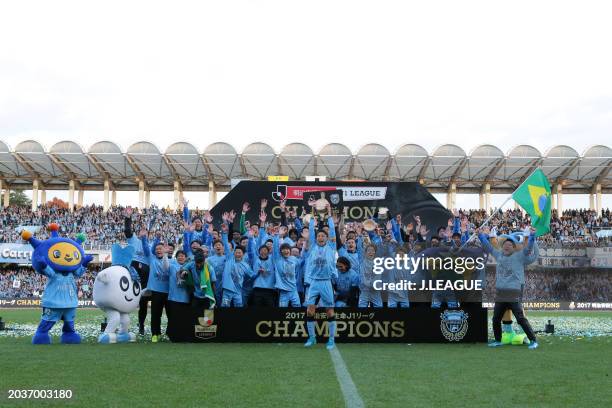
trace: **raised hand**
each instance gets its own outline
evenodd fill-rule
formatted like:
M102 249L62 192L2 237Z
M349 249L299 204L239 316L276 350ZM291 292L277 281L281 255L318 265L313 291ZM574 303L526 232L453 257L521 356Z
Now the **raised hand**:
M259 219L262 224L265 223L266 219L267 219L267 214L266 216L265 210L264 212L262 208L262 211L260 211Z
M248 202L244 202L246 203L243 203L242 208L242 213L247 213L250 209L250 204Z
M205 211L204 216L205 223L206 222L210 224L211 222L212 224L213 218L209 211Z
M427 235L429 232L429 231L426 227L425 225L421 225L420 228L420 234L423 236Z
M130 218L131 218L133 211L134 210L130 207L126 207L125 210L125 217Z
M386 229L387 231L391 231L392 229L392 225L391 221L387 221L386 225Z
M146 237L147 235L147 230L143 228L141 228L138 235L140 239L141 238Z
M236 214L237 213L233 210L231 210L228 215L228 220L231 222L233 222L235 218Z
M229 230L228 224L224 223L221 225L221 229L223 233L227 234Z
M260 208L264 209L265 208L267 207L267 199L263 198L262 197L260 204Z

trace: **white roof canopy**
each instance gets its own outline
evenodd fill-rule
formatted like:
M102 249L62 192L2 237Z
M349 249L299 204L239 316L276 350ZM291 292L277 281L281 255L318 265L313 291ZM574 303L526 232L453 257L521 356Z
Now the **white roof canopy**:
M612 192L612 148L598 144L589 148L581 154L571 147L563 145L553 146L544 153L529 145L517 145L505 153L496 146L485 144L476 147L468 153L455 144L444 144L429 152L418 144L404 144L393 153L380 144L372 143L352 149L341 143L329 143L316 152L305 143L290 143L277 152L268 144L259 142L251 143L239 153L232 145L222 142L213 143L203 148L184 142L175 142L162 153L155 144L145 141L134 143L125 150L111 141L100 141L85 149L73 141L61 141L46 149L38 141L26 140L11 148L0 140L0 179L12 188L29 188L36 178L46 189L67 189L69 180L77 181L84 189L102 189L105 180L109 180L116 190L136 190L141 179L152 190L171 190L177 181L184 189L206 191L210 179L222 189L228 187L232 178L264 180L270 175L285 175L294 180L303 179L307 176L325 176L329 180L421 181L425 186L435 191L445 190L453 182L459 190L476 192L484 183L490 183L492 191L509 192L537 167L541 167L552 183L562 183L565 192L589 193L595 183L600 183L604 192Z

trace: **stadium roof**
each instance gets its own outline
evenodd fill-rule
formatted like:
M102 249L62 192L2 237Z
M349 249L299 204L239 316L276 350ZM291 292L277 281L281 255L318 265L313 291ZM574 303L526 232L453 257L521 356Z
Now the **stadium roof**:
M317 153L304 143L290 143L277 152L271 146L260 142L252 143L239 152L232 145L223 142L213 143L202 149L185 142L173 143L163 153L151 141L136 142L124 150L111 141L100 141L85 150L75 141L62 141L46 149L38 141L26 140L11 148L0 140L0 178L12 188L29 189L34 179L38 179L46 189L67 189L69 180L77 181L83 189L100 190L107 179L116 190L136 190L141 179L150 190L171 190L178 180L184 190L206 191L210 179L221 189L227 189L234 178L264 180L270 175L284 175L296 180L311 176L325 176L329 180L420 181L432 191L444 191L453 181L460 192L475 192L485 183L490 183L492 191L503 192L511 191L536 167L541 167L552 183L561 183L565 192L586 193L597 183L601 184L603 192L612 192L612 148L601 145L592 146L581 154L571 147L563 145L553 147L543 153L528 145L519 145L505 153L496 146L486 144L478 146L469 152L454 144L441 145L430 152L416 144L405 144L392 153L381 144L372 143L353 150L346 145L335 143L326 144Z

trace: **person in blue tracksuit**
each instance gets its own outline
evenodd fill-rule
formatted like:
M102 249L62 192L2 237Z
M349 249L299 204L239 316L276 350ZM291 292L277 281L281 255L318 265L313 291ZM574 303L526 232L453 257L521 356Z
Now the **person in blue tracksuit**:
M237 246L232 250L228 241L228 226L224 223L222 226L222 241L224 246L225 256L225 263L223 271L222 288L223 286L221 307L244 307L243 300L242 288L245 277L253 277L254 275L252 268L244 258L246 250L243 246Z
M131 266L135 269L139 276L140 283L142 288L146 288L148 283L149 271L149 261L144 252L141 241L138 235L141 231L146 230L143 225L136 235L134 232L132 217L133 211L131 207L127 207L125 210L124 227L124 234L127 240L128 244L134 247L135 251ZM139 335L145 335L145 330L144 326L147 315L149 303L151 299L150 293L143 291L139 302L138 317Z
M189 313L190 293L189 289L179 277L179 272L185 264L187 260L186 253L182 250L178 250L171 262L168 274L169 278L168 289L168 298L166 310L168 318L168 323L167 332L170 339L174 342L188 341L188 339L181 335L178 330L176 323L180 315Z
M248 250L250 253L250 260L254 276L252 298L252 305L256 307L271 307L275 306L276 293L275 286L276 278L274 264L272 259L269 255L269 251L267 245L258 245L254 237L250 235L249 239ZM254 253L257 249L258 254Z
M273 259L276 278L275 286L279 291L279 307L285 307L289 306L296 307L300 307L301 303L297 289L296 279L297 273L301 260L291 255L291 246L287 243L280 244L278 234L273 237Z
M517 249L516 244L513 239L507 239L502 245L501 250L493 247L489 241L487 235L477 230L479 238L485 251L495 257L496 263L496 295L492 322L495 341L488 345L495 347L501 346L502 332L501 324L503 315L507 309L510 309L530 341L529 349L534 349L539 346L534 332L524 313L521 302L525 281L525 266L536 262L539 254L539 250L535 238L535 230L531 228L528 242L524 249Z
M223 280L223 276L226 260L226 255L225 248L221 240L216 240L213 245L213 249L211 254L207 257L207 261L210 269L211 274L214 274L216 283L215 288L215 299L217 304L220 305L222 300Z
M338 271L337 276L332 279L332 283L335 290L335 306L339 307L356 306L358 297L359 285L359 276L353 268L349 259L341 255L336 262L336 267Z
M152 342L156 343L160 340L161 332L161 315L165 309L167 314L167 303L169 288L169 277L170 263L168 257L169 247L160 243L157 236L152 253L147 237L147 232L142 230L140 234L143 249L146 257L148 258L150 271L147 288L151 293L151 324Z

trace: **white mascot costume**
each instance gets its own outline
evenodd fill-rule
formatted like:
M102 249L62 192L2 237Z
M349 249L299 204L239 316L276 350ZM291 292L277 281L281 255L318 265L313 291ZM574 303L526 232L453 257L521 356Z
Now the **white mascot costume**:
M138 308L141 295L141 288L138 275L134 269L130 266L135 250L133 246L122 247L118 244L114 244L111 249L112 265L97 274L93 288L93 299L96 305L107 314L107 325L105 330L98 338L98 343L117 343L134 342L136 338L135 334L129 332L130 324L129 314Z

